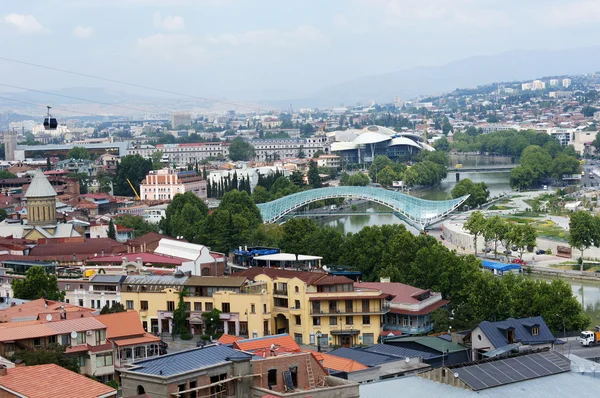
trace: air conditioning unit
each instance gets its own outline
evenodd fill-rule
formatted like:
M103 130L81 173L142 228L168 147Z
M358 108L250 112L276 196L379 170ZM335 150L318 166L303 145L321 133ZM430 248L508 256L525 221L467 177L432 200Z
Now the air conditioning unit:
M92 331L88 331L85 333L89 336L90 336L94 333Z

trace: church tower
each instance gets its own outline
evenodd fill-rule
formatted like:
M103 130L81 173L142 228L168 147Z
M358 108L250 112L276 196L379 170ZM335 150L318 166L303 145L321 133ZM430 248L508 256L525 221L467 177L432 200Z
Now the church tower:
M30 185L25 194L27 205L28 225L56 225L56 192L46 177L41 170L36 170Z

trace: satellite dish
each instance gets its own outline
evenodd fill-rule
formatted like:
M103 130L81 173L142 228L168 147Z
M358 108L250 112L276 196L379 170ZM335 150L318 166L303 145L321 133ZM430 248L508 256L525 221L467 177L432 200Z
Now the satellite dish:
M46 321L51 322L52 320L52 316L51 314L47 314L46 317Z
M405 360L406 363L409 363L410 362L410 358L408 357L406 357Z
M72 331L74 332L71 332L71 338L75 339L76 337L77 339L77 335L78 335L76 331Z
M460 375L456 372L453 374L455 378L458 378L459 376Z

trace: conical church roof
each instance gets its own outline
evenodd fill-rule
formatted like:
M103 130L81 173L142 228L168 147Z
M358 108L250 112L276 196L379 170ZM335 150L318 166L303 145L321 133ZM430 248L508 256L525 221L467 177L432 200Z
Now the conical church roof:
M53 197L57 196L56 192L48 180L41 170L36 170L33 178L30 185L25 194L25 198L46 197Z

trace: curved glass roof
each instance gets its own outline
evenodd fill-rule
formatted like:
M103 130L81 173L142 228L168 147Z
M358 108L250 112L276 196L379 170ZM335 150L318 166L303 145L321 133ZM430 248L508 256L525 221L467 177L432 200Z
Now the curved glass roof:
M434 201L421 199L398 192L381 188L369 187L359 187L341 186L307 190L269 202L257 205L265 223L274 223L287 214L309 203L321 200L335 198L342 198L361 199L385 205L402 217L423 228L442 219L456 209L467 199L468 195L456 199L441 201Z
M373 144L377 143L392 140L391 136L386 135L376 132L369 131L360 134L353 142L356 144Z

